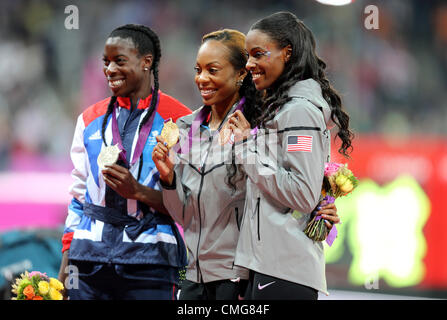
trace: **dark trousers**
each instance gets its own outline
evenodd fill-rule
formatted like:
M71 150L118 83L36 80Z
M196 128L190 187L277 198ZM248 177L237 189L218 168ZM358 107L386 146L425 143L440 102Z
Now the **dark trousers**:
M245 294L245 300L318 300L318 291L310 287L273 277L250 270L250 274L246 293Z
M178 289L176 285L144 279L132 279L126 278L116 272L115 265L111 265L88 263L81 263L76 265L79 271L78 277L77 288L69 289L68 294L70 300L176 300Z
M180 295L179 300L238 300L240 294L242 296L246 288L247 280L241 280L237 282L234 282L230 280L224 280L216 281L205 283L197 283L187 280L183 280L181 286Z

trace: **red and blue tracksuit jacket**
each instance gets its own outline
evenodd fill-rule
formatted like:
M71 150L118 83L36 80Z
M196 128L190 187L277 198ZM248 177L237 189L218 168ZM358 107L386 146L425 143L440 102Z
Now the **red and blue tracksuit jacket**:
M74 181L69 191L73 197L68 207L68 214L62 239L63 252L69 249L69 259L102 263L127 264L144 264L180 268L186 265L186 253L183 240L171 218L135 200L122 198L106 185L97 164L97 158L104 145L102 137L102 124L110 99L107 98L89 107L78 118L71 150L71 157L74 167L72 174ZM150 134L147 139L143 151L143 161L138 161L128 169L136 179L139 175L139 183L159 191L159 174L152 160L152 151L156 143L156 136L160 134L165 120L171 118L174 122L180 117L190 114L192 112L177 100L159 91L159 103ZM128 154L132 154L138 138L138 125L148 111L152 95L144 99L140 99L136 108L130 113L130 98L117 97L117 116L120 120L120 114L127 116L119 127L121 136L131 151L124 145ZM126 231L127 226L108 223L84 214L84 210L93 208L106 209L117 205L123 213L140 220L146 215L153 215L152 223L147 229L142 231L132 240ZM105 132L106 145L112 145L111 114Z

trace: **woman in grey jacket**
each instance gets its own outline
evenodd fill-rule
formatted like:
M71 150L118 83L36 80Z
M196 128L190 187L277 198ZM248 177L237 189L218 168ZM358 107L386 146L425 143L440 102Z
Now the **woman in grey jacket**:
M241 113L235 113L229 120L229 127L235 135L236 157L247 175L247 195L240 235L234 264L251 270L246 299L318 299L318 290L327 294L323 245L308 238L303 232L309 220L309 215L317 205L320 197L325 162L329 161L331 123L339 126L337 135L342 141L340 152L346 156L351 146L352 133L349 129L349 116L343 111L340 98L330 85L324 73L325 63L315 54L315 41L311 32L295 15L287 12L280 12L260 20L253 25L246 37L246 49L249 55L246 67L252 76L256 89L266 92L262 116L255 120L259 128L256 135L249 135L250 125ZM302 213L299 219L291 215L294 210Z
M156 138L160 141L154 149L153 158L159 171L162 184L164 204L175 220L183 226L189 261L185 280L181 287L180 299L194 300L199 299L237 299L248 278L248 270L234 265L234 258L245 201L245 175L235 163L234 146L218 138L225 135L221 128L231 113L238 112L245 115L248 123L261 115L257 104L258 98L251 77L246 70L245 35L235 30L224 29L205 35L197 55L196 72L195 81L201 94L204 105L191 115L178 119L177 124L182 132L178 150L169 157L167 148L160 137ZM337 221L335 206L329 206L321 212L330 214L329 220Z

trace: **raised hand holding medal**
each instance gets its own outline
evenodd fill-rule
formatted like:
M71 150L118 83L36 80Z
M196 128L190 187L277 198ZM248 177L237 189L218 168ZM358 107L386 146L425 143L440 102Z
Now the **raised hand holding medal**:
M244 131L250 130L250 123L248 122L243 114L243 106L245 102L245 97L242 97L239 102L233 113L229 116L227 121L222 127L219 132L218 142L222 145L227 143L234 144L237 134L239 136L242 129L246 130ZM241 139L237 139L236 141L243 140Z
M177 125L172 121L172 119L167 120L169 121L165 121L164 126L160 135L164 140L166 143L167 148L171 148L178 142L179 138L179 129Z
M233 139L234 139L234 135L232 131L229 126L229 122L227 121L223 126L219 132L218 140L220 144L220 145L224 145L229 142L231 142L231 138L233 134Z
M231 143L242 141L250 136L251 129L250 124L246 119L241 110L236 110L229 118L227 124L227 128L231 134L227 140Z
M173 181L174 175L174 161L171 157L174 155L169 153L170 148L171 148L178 142L180 133L178 128L176 124L170 119L167 121L165 121L164 126L160 135L156 137L158 144L153 148L152 158L160 174L160 178L165 184L171 185Z

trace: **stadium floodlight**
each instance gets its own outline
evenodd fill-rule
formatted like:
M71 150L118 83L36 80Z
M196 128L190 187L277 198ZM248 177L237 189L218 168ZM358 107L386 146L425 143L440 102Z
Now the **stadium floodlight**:
M340 6L347 5L355 1L356 0L315 0L318 2L327 5Z

